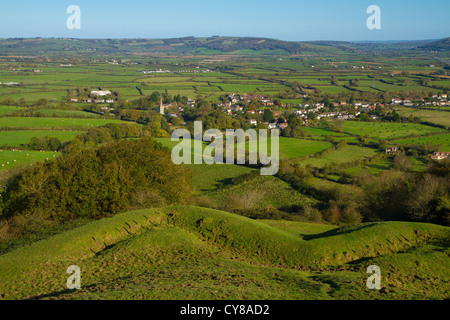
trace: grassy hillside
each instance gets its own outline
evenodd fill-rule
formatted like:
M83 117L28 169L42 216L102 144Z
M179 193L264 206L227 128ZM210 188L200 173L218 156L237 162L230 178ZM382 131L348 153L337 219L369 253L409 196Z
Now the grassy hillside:
M448 298L449 265L448 252L444 239L448 242L449 228L426 224L393 222L364 224L341 228L297 222L258 221L216 210L188 206L135 211L96 221L27 246L21 247L0 256L0 298L7 299L38 298L63 299L333 299L387 299ZM365 286L367 267L373 264L380 265L382 273L382 290L370 291ZM82 290L72 291L66 290L67 270L68 265L77 265L81 268Z
M326 45L294 42L263 38L237 37L213 37L205 38L183 37L184 38L160 39L45 39L41 38L27 39L0 39L0 47L3 53L25 53L36 52L36 47L49 53L59 53L63 52L71 54L93 54L92 49L95 48L96 52L104 54L133 53L149 52L153 53L214 54L295 54L303 52L318 52L316 51L328 52L341 51L338 48Z

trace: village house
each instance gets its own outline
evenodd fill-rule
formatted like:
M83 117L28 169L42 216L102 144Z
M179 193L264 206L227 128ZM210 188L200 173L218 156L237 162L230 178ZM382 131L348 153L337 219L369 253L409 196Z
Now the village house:
M102 106L100 109L104 111L114 111L114 108L111 108L107 106Z
M94 96L104 96L111 95L112 93L111 91L107 90L101 90L99 91L91 91L91 95Z
M386 149L386 154L393 155L399 153L400 151L398 147L391 147Z
M277 123L277 128L281 130L284 130L287 126L288 128L288 123L279 123L278 125Z
M196 101L192 99L188 99L187 102L187 106L190 107L194 107Z
M262 101L261 99L262 104L266 107L269 106L273 106L274 104L273 102L267 99L263 99Z
M432 156L431 155L431 159L436 160L450 159L450 152L434 152Z
M278 118L282 116L282 111L273 111L273 114L274 118L278 119Z
M257 120L251 119L250 122L250 124L256 126L257 124Z
M403 106L410 106L408 107L414 106L413 102L409 100L404 100L402 103Z

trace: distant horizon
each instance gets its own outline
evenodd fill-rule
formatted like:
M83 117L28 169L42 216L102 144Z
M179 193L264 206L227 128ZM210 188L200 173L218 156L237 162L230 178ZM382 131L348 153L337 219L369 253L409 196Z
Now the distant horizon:
M195 35L200 38L215 35L233 34L237 37L260 37L298 42L319 41L342 41L349 42L364 41L413 41L417 39L441 39L450 35L450 27L447 14L450 10L450 0L436 0L429 2L418 0L339 0L318 0L314 2L307 2L303 0L279 0L275 2L268 0L237 0L217 1L195 0L188 2L181 0L169 0L162 2L134 0L121 1L113 0L74 0L42 0L38 1L24 0L17 0L1 4L0 17L0 38L37 38L120 39L163 39L178 38L185 34ZM380 7L380 29L369 29L367 23L372 14L367 12L371 5ZM69 9L74 5L79 8L80 24L73 28L68 27L67 22L74 12Z
M1 40L38 39L70 40L155 40L178 39L190 38L192 37L196 39L205 39L218 37L219 38L257 38L268 39L287 42L337 42L360 43L388 43L411 42L431 42L443 40L450 38L450 36L441 38L412 39L408 40L403 39L385 40L334 40L326 39L304 40L285 40L271 37L259 36L234 36L230 35L224 36L215 35L207 36L197 36L187 35L189 36L169 37L108 37L101 38L91 37L41 37L37 36L29 37L0 37Z

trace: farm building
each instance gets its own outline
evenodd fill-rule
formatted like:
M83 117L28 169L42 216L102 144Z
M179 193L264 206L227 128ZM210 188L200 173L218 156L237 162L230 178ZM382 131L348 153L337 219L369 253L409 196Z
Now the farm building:
M430 157L434 160L437 160L450 159L450 152L434 152L432 156Z
M277 123L277 128L281 130L284 130L287 126L288 128L288 123L279 123L278 125Z
M391 147L386 149L386 153L392 155L392 154L396 154L400 152L399 148L397 147Z
M102 90L100 91L91 91L91 95L94 96L105 96L113 94L110 92L112 91L106 90Z

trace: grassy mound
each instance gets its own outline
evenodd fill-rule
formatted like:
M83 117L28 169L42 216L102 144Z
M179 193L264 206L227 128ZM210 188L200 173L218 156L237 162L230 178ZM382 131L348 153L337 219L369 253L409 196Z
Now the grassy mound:
M190 206L181 206L129 212L103 219L11 251L0 256L0 297L4 299L38 298L43 299L276 299L358 299L426 298L441 299L448 297L449 266L448 251L449 228L429 224L393 222L364 224L341 228L300 222L272 221L258 221L221 211ZM371 264L380 265L382 272L382 291L370 291L365 287L366 269ZM67 269L71 264L81 267L81 290L71 291L66 289Z

